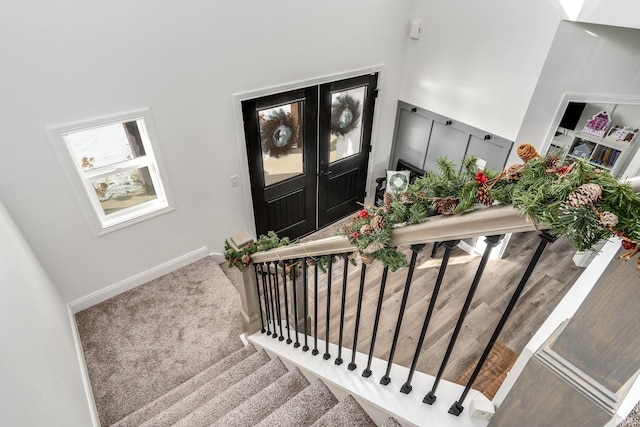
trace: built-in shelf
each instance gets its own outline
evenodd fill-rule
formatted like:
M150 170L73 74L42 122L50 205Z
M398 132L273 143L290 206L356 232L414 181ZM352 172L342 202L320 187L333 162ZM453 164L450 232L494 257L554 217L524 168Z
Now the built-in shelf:
M613 104L579 103L568 102L564 116L545 154L554 154L567 162L577 159L587 159L599 168L610 171L614 175L618 176L637 150L635 146L638 132L637 128L640 124L640 109L637 105L631 108L627 105ZM600 132L601 136L593 134L593 128L588 128L584 126L598 114L605 111L610 120L609 124Z

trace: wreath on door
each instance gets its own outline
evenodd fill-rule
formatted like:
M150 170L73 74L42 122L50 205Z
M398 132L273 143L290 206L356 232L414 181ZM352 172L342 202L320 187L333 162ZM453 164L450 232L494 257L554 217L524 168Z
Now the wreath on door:
M295 122L291 114L281 109L271 113L260 125L262 145L264 153L272 157L278 158L291 152L293 148L297 148L300 141L299 128Z
M360 105L360 101L347 94L337 96L335 100L332 104L331 115L331 133L337 136L343 136L354 130L357 126L361 114Z

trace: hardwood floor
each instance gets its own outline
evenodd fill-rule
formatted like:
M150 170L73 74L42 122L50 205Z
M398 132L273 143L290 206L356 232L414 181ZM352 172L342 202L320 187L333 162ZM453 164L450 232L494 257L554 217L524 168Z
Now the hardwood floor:
M442 378L452 381L458 379L473 366L483 351L539 242L538 232L513 234L502 259L489 260ZM575 251L570 243L560 239L547 247L499 338L500 343L518 355L535 332L582 272L583 268L576 267L571 258ZM436 375L448 345L480 259L456 248L452 254L417 365L418 371ZM430 257L432 246L428 244L417 257L417 266L411 283L393 362L410 367L413 358L440 264ZM388 275L374 355L379 358L388 359L404 290L408 269L404 268ZM382 266L377 262L367 267L357 348L361 352L368 354L373 330L374 319L381 286ZM352 348L361 267L348 264L345 300L343 347ZM333 265L331 288L330 341L338 344L340 325L340 307L343 291L344 262L340 260ZM317 324L319 338L325 339L326 307L328 293L327 274L319 271L318 314ZM313 277L311 268L309 274L309 314L314 321L313 304ZM493 388L497 389L493 380L484 378L483 382L491 383ZM404 382L405 378L391 378L395 382ZM436 256L441 257L444 251L442 247ZM410 248L402 248L410 256Z

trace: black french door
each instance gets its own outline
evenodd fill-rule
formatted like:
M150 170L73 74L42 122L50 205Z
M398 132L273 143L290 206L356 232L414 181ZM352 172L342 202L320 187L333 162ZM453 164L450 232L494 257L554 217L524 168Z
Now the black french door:
M272 230L282 237L296 238L308 234L357 210L364 201L377 78L377 73L254 99L242 102L242 107L256 229L259 235Z

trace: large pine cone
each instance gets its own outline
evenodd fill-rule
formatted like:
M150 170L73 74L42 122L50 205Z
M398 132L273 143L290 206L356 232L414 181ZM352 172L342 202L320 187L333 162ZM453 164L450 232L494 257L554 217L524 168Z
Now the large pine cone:
M385 193L384 198L384 208L383 208L385 213L390 213L392 210L393 197L391 193Z
M526 143L522 143L517 149L517 154L525 163L536 158L540 158L540 155L532 144Z
M456 198L442 198L435 201L434 204L437 210L440 214L449 215L453 214L460 201Z
M510 181L518 181L520 178L522 174L522 169L524 165L520 164L513 164L506 170L505 175L505 179L509 180Z
M494 203L491 197L489 188L486 186L481 186L478 190L476 195L476 199L478 203L488 206L490 206Z
M599 225L606 229L610 230L615 228L618 224L619 220L615 214L611 212L605 211L598 214Z
M373 229L370 224L364 224L360 229L360 233L366 235L370 234L373 230Z
M588 205L597 204L601 200L602 196L602 187L597 184L591 183L587 183L582 185L575 190L569 195L566 204L573 207L578 207Z
M414 203L413 197L412 197L411 193L407 192L403 192L405 193L402 193L400 199L403 204L410 204Z
M562 166L562 161L558 156L554 155L549 155L546 159L546 165L548 169L559 170Z
M370 225L373 230L384 229L386 226L386 222L384 218L380 215L376 215L370 220Z

